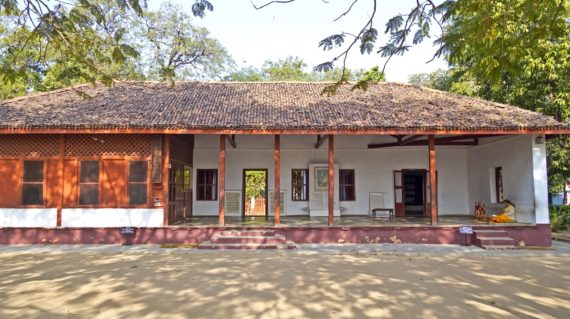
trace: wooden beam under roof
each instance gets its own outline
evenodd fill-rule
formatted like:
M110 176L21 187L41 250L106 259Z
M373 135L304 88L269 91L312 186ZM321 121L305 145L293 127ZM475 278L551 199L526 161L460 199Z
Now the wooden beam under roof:
M234 149L237 148L236 138L235 134L231 134L233 135L226 135L227 139L229 143Z
M460 136L451 136L438 138L434 138L435 145L460 146L473 146L479 144L479 137L488 137L488 135L483 135L479 136L475 135L464 135ZM369 144L368 148L372 149L377 148L383 148L401 146L409 146L428 145L428 139L419 139L422 135L418 135L403 139L398 142L386 143L377 143Z
M315 149L317 149L328 139L328 135L317 135L317 141L315 145Z

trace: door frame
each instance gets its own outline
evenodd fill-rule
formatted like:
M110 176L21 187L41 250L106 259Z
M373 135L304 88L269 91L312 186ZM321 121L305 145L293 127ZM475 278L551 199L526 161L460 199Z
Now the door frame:
M269 195L268 186L268 169L258 168L244 168L242 171L242 206L242 218L249 217L263 217L268 218L268 205L269 201L268 197ZM246 190L246 172L248 171L264 171L265 173L265 193L266 191L265 200L265 215L263 216L246 216L245 212Z

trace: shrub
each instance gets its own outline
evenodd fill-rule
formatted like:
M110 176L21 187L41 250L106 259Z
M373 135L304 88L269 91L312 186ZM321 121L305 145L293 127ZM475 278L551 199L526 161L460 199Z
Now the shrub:
M553 231L565 230L570 227L570 206L552 206L550 209L550 216L551 226Z

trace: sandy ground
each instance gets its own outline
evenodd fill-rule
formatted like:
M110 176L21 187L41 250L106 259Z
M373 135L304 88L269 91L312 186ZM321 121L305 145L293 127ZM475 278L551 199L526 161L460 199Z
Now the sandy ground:
M316 251L294 252L199 252L192 250L141 249L130 251L89 250L49 251L0 250L0 318L570 318L570 259L569 255L501 256L466 254L462 256L441 254L434 256L427 254L340 253Z

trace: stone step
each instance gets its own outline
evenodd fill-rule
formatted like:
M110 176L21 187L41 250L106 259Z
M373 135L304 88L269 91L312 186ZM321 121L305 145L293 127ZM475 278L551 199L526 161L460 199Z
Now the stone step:
M267 236L239 236L215 235L211 237L210 242L213 243L245 244L285 244L286 240L285 236L281 235Z
M477 238L508 238L509 236L508 232L504 230L488 230L484 229L486 230L476 230L474 231L476 239Z
M505 234L509 233L505 230L501 229L476 229L475 228L474 233L478 235L480 234L483 235L488 235L492 234L493 235L501 234Z
M499 245L499 246L506 245L514 245L514 239L513 239L509 237L487 237L483 238L477 237L475 240L475 244L480 247L484 246Z
M224 236L272 236L275 234L274 230L225 230L220 232L215 234L215 235Z
M216 243L208 241L201 243L198 247L198 249L217 250L291 250L296 248L296 245L292 242L287 242L284 244L257 244L253 243L243 244Z
M482 245L481 248L488 250L506 250L517 249L517 247L513 245Z

